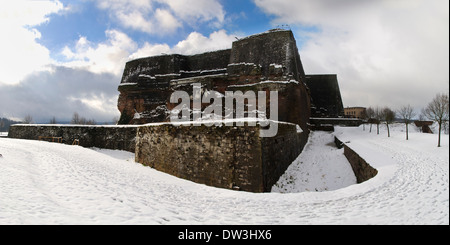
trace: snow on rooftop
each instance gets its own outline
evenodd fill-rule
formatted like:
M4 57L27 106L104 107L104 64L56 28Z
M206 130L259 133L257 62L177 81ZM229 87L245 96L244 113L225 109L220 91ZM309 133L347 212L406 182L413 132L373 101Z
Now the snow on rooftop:
M265 80L257 83L245 84L233 85L229 85L228 88L239 87L243 87L254 86L264 84L287 84L291 83L298 84L299 82L295 80L291 79L292 80L282 80L278 81L272 80Z

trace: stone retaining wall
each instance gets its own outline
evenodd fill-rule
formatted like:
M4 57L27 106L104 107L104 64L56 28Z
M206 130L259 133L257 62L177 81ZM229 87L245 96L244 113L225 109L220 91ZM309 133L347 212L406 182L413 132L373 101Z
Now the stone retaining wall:
M91 126L85 125L53 125L17 124L11 126L9 132L8 137L13 138L22 139L39 140L39 137L61 137L62 143L69 144L78 144L84 147L96 147L108 149L126 150L127 151L134 152L135 148L135 141L137 126L99 126L95 125Z
M138 128L136 143L136 161L143 164L178 177L211 186L254 192L269 192L272 186L301 152L308 138L307 132L297 133L296 124L278 123L278 134L274 137L260 137L260 126L241 126L237 127L227 126L174 126L170 124L148 124Z
M378 171L374 168L364 159L352 149L342 142L336 137L335 138L335 143L338 148L340 148L344 147L344 154L347 159L349 162L352 168L357 180L357 183L361 183L370 179L377 175Z
M138 126L93 126L71 125L30 125L24 124L11 126L9 133L9 138L37 140L41 137L56 137L66 144L76 143L84 147L94 147L123 150L135 152L136 161L166 173L195 182L217 187L254 192L269 192L274 184L301 152L308 139L309 130L304 132L295 124L277 122L277 134L273 137L260 137L261 125L251 126L224 126L175 126L169 123L165 124L150 124Z

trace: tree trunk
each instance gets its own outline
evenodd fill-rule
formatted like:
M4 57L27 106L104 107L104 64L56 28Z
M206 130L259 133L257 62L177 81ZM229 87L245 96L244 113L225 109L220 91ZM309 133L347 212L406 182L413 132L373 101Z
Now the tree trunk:
M408 140L408 125L406 122L406 140Z
M388 133L388 137L390 137L390 134L389 125L390 124L386 123Z
M441 137L441 127L442 121L439 121L438 125L439 124L438 140L438 147L441 147L440 143Z

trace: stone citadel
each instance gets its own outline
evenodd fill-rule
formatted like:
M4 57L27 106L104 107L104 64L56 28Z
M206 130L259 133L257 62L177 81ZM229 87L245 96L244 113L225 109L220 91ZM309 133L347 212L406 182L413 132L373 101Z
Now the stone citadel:
M275 29L234 41L231 49L217 51L194 55L182 55L176 54L156 56L127 61L119 87L118 108L121 114L118 125L109 127L97 126L86 127L66 126L41 126L33 127L19 126L11 127L10 137L36 139L39 135L63 137L67 143L77 140L81 146L128 150L135 152L135 161L181 178L216 187L255 192L267 192L302 151L307 142L310 131L327 119L342 119L344 111L336 75L305 74L293 33L289 30ZM262 124L250 125L246 123L242 126L204 125L198 126L190 123L180 126L170 124L170 113L177 104L170 101L171 95L176 91L183 91L189 94L192 106L194 98L193 87L200 83L202 95L212 90L222 95L228 91L249 91L266 93L266 108L270 107L271 102L270 91L276 91L278 96L277 127L277 134L272 137L261 137ZM247 100L247 104L258 104L259 97ZM201 103L202 112L210 103ZM191 110L191 118L195 112Z
M193 99L192 84L202 84L202 93L209 91L216 91L223 94L227 91L264 91L268 94L272 91L278 91L278 131L276 137L260 138L256 127L196 127L192 125L177 127L168 124L156 126L150 124L139 128L136 144L136 161L173 175L214 186L254 191L268 191L302 150L308 139L311 113L319 117L336 117L343 116L343 108L336 75L306 75L302 64L293 33L289 30L274 29L234 41L230 49L188 56L175 54L149 57L131 61L126 64L119 90L118 108L121 113L119 124L139 124L169 122L170 112L175 106L170 100L170 95L175 91L185 91L191 95L191 105ZM208 104L201 105L202 112ZM269 109L270 99L265 101ZM256 105L259 101L247 101ZM165 135L158 138L153 135Z

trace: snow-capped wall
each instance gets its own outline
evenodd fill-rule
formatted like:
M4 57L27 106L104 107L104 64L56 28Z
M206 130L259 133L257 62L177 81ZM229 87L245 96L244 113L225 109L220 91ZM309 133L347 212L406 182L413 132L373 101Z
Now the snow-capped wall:
M350 164L357 180L357 183L361 183L370 179L374 177L378 174L378 170L373 167L362 157L356 152L336 137L335 138L335 143L338 148L340 148L344 147L344 156L346 157Z
M59 139L62 143L69 144L76 144L85 147L95 147L109 149L122 150L134 152L135 148L135 141L137 126L128 125L130 126L86 125L54 125L50 124L46 125L36 124L17 124L11 126L7 137L20 139L39 140L39 139L51 141L53 139L49 137L55 137L55 142Z
M166 173L195 182L217 187L254 192L270 192L272 187L287 168L299 155L307 141L309 132L298 131L296 124L286 123L278 123L278 131L275 137L260 137L260 125L252 126L247 125L238 127L228 126L191 126L187 125L177 126L168 123L166 124L147 124L138 128L136 143L136 161Z
M276 87L265 87L263 91L280 91L278 87L286 92L281 97L279 108L281 117L287 118L279 120L298 124L306 131L305 125L308 121L310 112L310 96L306 86L302 81L305 75L296 44L292 31L276 29L237 40L232 45L232 49L222 50L193 55L184 55L174 54L149 57L133 60L126 63L121 82L118 88L120 94L118 100L118 108L121 113L119 124L143 124L169 121L169 110L176 106L170 102L171 95L177 91L187 92L192 95L192 83L201 83L203 88L220 92L240 90L245 90L256 84L269 83L281 83ZM290 81L294 82L296 86L287 86L292 85ZM183 88L180 84L188 85Z

